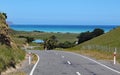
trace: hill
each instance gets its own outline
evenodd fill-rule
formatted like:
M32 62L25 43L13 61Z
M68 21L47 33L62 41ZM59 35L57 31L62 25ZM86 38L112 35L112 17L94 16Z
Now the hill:
M120 57L120 27L118 27L114 29L109 32L97 37L83 43L78 45L75 47L68 49L69 50L80 53L90 56L100 59L111 59L109 60L113 59L113 53L116 47L117 51L117 59L120 59L119 55ZM120 63L120 60L118 60L119 61Z
M24 59L25 53L24 51L19 49L16 44L11 35L10 36L9 27L7 23L6 24L7 15L4 13L0 13L0 75L1 75L1 72L5 70L10 67L16 68L15 67L15 65Z

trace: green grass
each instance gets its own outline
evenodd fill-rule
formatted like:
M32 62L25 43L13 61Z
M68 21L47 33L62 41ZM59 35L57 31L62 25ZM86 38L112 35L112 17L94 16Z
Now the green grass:
M1 75L1 72L5 71L7 68L11 67L15 68L15 65L24 59L25 55L25 52L24 51L19 49L20 48L17 48L16 44L13 42L14 38L13 40L14 36L14 32L13 34L11 29L10 33L8 29L9 29L8 23L7 25L6 21L7 15L6 15L2 13L0 13L0 31L1 37L0 35L0 40L4 40L4 42L0 41L0 75ZM7 43L8 42L12 43L6 46L4 43ZM12 47L7 47L10 45ZM15 41L18 42L18 40ZM2 45L3 43L5 45ZM7 42L6 40L7 38Z
M105 46L113 48L113 47L120 48L120 27L118 28L117 28L107 33L93 39L85 42L73 48L73 49L77 49L82 47L85 46L91 46L95 45L98 46L104 46L105 48Z
M116 47L117 49L117 61L120 62L120 27L119 27L115 29L114 29L107 33L93 39L85 42L75 47L67 49L67 51L77 52L78 53L86 55L99 59L103 59L108 60L106 59L113 60L113 53Z
M68 41L73 42L77 40L76 37L79 35L75 33L54 33L50 32L52 33L42 32L24 32L20 31L22 32L17 31L15 32L14 30L13 34L14 32L14 37L23 36L34 37L32 38L39 39L43 39L41 40L48 38L53 35L55 35L58 39L59 42L63 42Z
M98 59L112 60L113 58L114 47L115 48L117 48L117 61L120 62L120 27L119 27L115 29L114 29L107 33L95 38L85 42L75 47L67 49L67 51L75 52L78 53L90 56L95 58ZM20 36L27 36L34 37L36 39L44 39L50 37L51 35L55 35L58 39L59 42L63 42L68 41L72 42L76 41L76 36L77 38L78 34L72 33L54 33L38 32L14 32L15 35L14 35L16 38L15 37L16 41L18 39L20 40L20 38L17 38L18 36L22 35ZM22 41L17 41L20 42L21 44L24 42L21 42L26 40L24 39L22 39ZM38 49L40 49L39 47Z
M101 35L101 36L86 42L80 45L82 45L95 44L103 46L117 47L120 47L120 27L118 28L117 28L103 35Z
M10 62L15 62L13 63L14 65L18 63L24 59L25 53L23 50L15 49L13 49L4 45L0 45L0 72L5 71L7 68L12 67L14 66L10 64L12 63Z

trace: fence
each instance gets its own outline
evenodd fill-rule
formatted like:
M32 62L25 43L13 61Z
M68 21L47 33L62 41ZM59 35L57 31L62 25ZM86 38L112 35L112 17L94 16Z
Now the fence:
M107 52L114 53L115 49L116 48L117 52L117 54L120 54L120 48L116 47L111 47L107 46L95 45L85 45L87 46L82 46L82 48L80 49L85 50L99 50L105 52Z

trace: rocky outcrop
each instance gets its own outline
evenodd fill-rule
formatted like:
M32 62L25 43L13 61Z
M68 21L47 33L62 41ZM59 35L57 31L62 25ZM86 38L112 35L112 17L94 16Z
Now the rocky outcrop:
M13 47L13 44L15 48L15 45L12 40L9 34L9 28L7 22L6 24L6 19L7 17L5 13L0 13L0 44L3 45L4 44L10 47Z

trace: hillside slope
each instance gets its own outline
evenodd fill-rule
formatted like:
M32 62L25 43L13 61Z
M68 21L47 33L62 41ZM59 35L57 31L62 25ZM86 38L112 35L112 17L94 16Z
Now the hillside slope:
M113 51L114 53L116 47L117 51L117 61L120 62L120 27L118 27L114 29L109 32L97 37L83 43L76 46L72 48L66 49L69 51L75 52L89 56L90 56L97 59L102 59L113 60Z
M16 68L15 67L15 65L20 62L20 61L24 59L25 53L24 51L19 49L15 43L9 32L9 27L6 22L6 19L7 17L5 13L0 13L0 74L1 75L1 72L5 70L10 67Z
M83 43L73 48L76 49L80 48L79 49L81 48L85 48L86 47L87 49L88 45L90 47L97 46L95 47L99 46L103 47L116 48L114 47L119 48L120 48L120 27L116 27L118 28L114 29L107 33L102 35L90 40ZM91 49L92 49L92 48L91 47Z

